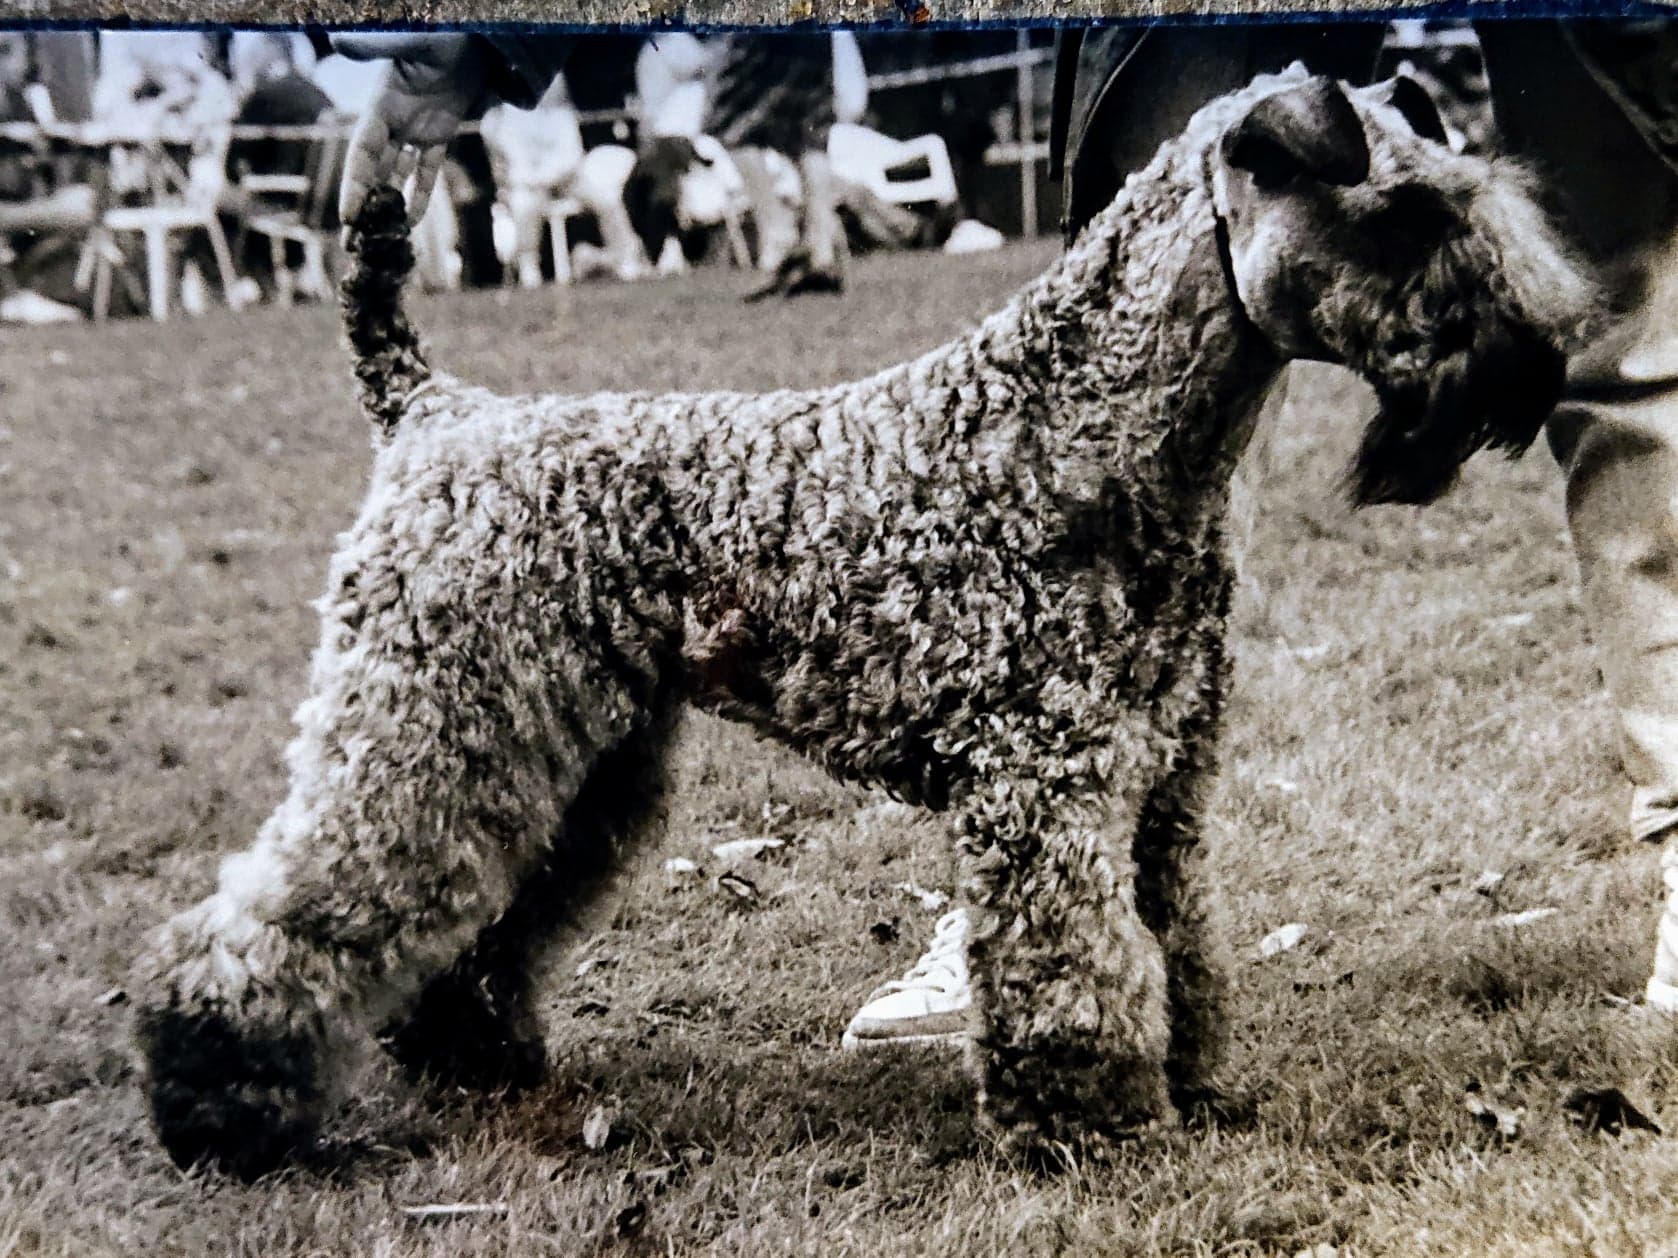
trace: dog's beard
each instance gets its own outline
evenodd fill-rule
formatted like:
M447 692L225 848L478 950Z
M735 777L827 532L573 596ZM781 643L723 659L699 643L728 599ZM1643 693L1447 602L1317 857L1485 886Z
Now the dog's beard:
M1340 330L1339 355L1374 386L1382 407L1365 432L1347 477L1356 504L1433 502L1453 485L1464 462L1476 452L1490 447L1516 456L1532 443L1564 390L1567 363L1560 331L1543 313L1533 314L1499 272L1489 240L1465 225L1411 260L1399 255L1388 261L1389 272L1404 276L1397 289L1378 299L1352 286L1327 293L1321 309L1325 344Z
M1430 371L1414 378L1376 382L1382 408L1366 429L1347 478L1352 498L1359 506L1384 503L1427 504L1451 489L1465 461L1481 449L1494 449L1516 457L1530 446L1563 393L1566 371L1566 357L1544 335L1522 323L1505 323L1473 328L1470 345L1436 358Z
M1566 386L1566 353L1588 342L1600 314L1601 297L1583 264L1540 209L1536 182L1519 164L1499 159L1484 168L1457 233L1449 232L1416 269L1408 299L1391 308L1420 316L1421 327L1410 329L1410 343L1424 350L1407 361L1425 360L1409 377L1390 368L1406 356L1348 353L1349 365L1364 366L1382 401L1382 411L1366 431L1347 479L1356 503L1427 503L1449 490L1468 457L1486 447L1518 455L1535 439ZM1369 344L1392 344L1394 328L1369 328ZM1408 204L1400 221L1426 221ZM1376 361L1388 364L1385 379Z

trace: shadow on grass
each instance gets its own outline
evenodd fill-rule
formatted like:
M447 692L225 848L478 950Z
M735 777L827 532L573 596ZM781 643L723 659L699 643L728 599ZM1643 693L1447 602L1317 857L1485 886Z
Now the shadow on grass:
M902 1051L859 1056L827 1049L793 1050L778 1045L740 1049L721 1044L701 1046L655 1043L629 1046L594 1044L572 1048L555 1063L550 1084L518 1100L508 1112L508 1136L549 1157L580 1146L579 1134L587 1114L598 1104L615 1109L614 1139L673 1156L695 1148L711 1156L788 1154L830 1143L891 1146L937 1164L969 1156L985 1146L975 1129L975 1093L958 1053Z
M369 1104L354 1131L321 1143L296 1169L337 1182L373 1177L402 1159L430 1157L451 1142L482 1140L497 1148L578 1165L610 1154L609 1166L662 1167L679 1179L702 1165L788 1160L816 1162L828 1188L848 1188L865 1176L864 1166L880 1156L922 1172L997 1159L994 1147L978 1121L976 1092L957 1051L900 1050L855 1055L826 1048L798 1050L775 1044L750 1048L653 1042L629 1045L601 1043L561 1048L545 1084L518 1094L477 1095L418 1087L393 1108ZM1066 1163L1011 1167L1052 1172L1098 1166L1123 1174L1146 1174L1161 1145L1253 1134L1268 1096L1261 1090L1233 1089L1199 1098L1183 1126L1149 1127L1101 1152L1083 1151ZM592 1149L584 1131L599 1122Z
M337 1134L295 1164L298 1172L337 1183L376 1178L404 1160L430 1158L451 1143L476 1141L578 1165L609 1155L603 1166L682 1167L784 1159L819 1162L842 1183L861 1161L877 1155L924 1170L989 1159L992 1147L976 1121L976 1095L958 1052L904 1050L851 1055L825 1042L806 1047L779 1039L742 1042L715 1027L651 1036L607 1032L594 1039L558 1038L546 1082L523 1094L488 1096L403 1086L390 1069L334 1127ZM1416 1153L1447 1151L1478 1137L1458 1095L1469 1079L1484 1080L1542 1106L1556 1086L1620 1081L1634 1068L1633 1054L1603 1022L1601 1000L1578 980L1577 940L1555 940L1518 946L1498 935L1455 955L1396 956L1371 965L1351 982L1303 983L1270 997L1221 1074L1231 1093L1175 1131L1153 1133L1115 1150L1107 1166L1145 1175L1161 1140L1185 1154L1204 1144L1305 1143L1356 1182L1405 1183ZM593 1148L583 1135L592 1116L598 1125ZM1595 972L1615 969L1605 954Z
M537 1157L567 1161L621 1153L635 1163L689 1168L739 1158L805 1157L837 1147L891 1151L929 1169L979 1156L990 1146L975 1128L975 1093L957 1053L857 1055L758 1048L748 1051L656 1043L648 1045L594 1045L563 1052L544 1083L523 1093L480 1094L424 1084L404 1086L392 1069L377 1069L364 1090L311 1146L296 1152L278 1178L311 1181L339 1188L381 1179L413 1161L439 1156L451 1144L479 1139ZM597 1108L611 1117L600 1147L591 1150L582 1132ZM825 1171L833 1187L846 1187L846 1168L836 1163Z

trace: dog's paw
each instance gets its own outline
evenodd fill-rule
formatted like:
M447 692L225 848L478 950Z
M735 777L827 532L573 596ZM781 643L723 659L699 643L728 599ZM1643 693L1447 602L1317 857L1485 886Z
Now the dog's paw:
M477 1000L440 1001L434 993L405 1023L387 1029L379 1038L382 1045L395 1059L411 1082L484 1093L525 1091L539 1084L547 1075L546 1049L540 1037L516 1032L512 1022Z
M324 1097L317 1078L315 1044L300 1036L281 1034L252 1034L215 1011L170 1008L141 1011L136 1034L148 1067L146 1087L153 1121L164 1148L181 1169L212 1165L248 1181L272 1171L313 1142Z
M1257 1121L1260 1096L1249 1092L1226 1091L1207 1084L1173 1089L1172 1098L1185 1126L1192 1130L1218 1129L1241 1130L1251 1128Z

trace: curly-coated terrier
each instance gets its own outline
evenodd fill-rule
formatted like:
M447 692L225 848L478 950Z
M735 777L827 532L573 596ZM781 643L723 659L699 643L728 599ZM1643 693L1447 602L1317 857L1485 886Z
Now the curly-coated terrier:
M250 850L226 861L215 893L162 928L142 966L138 1029L156 1127L179 1163L207 1157L252 1175L311 1139L356 1048L379 1028L411 1069L484 1086L522 1081L541 1069L528 970L538 940L572 915L653 810L673 712L685 700L735 716L853 778L946 814L964 861L976 1014L970 1052L986 1118L1010 1150L1076 1148L1170 1115L1204 1084L1220 1016L1192 863L1227 675L1223 646L1230 577L1219 539L1229 480L1268 385L1289 358L1332 359L1364 375L1384 405L1363 436L1350 481L1358 502L1426 502L1443 492L1476 449L1524 450L1556 401L1588 291L1512 167L1450 152L1424 95L1404 80L1354 90L1294 67L1210 104L1140 172L1049 271L967 336L860 382L808 392L502 397L431 372L397 300L410 259L399 193L375 194L356 224L344 305L377 450L367 499L333 559L311 685L288 753L291 789Z

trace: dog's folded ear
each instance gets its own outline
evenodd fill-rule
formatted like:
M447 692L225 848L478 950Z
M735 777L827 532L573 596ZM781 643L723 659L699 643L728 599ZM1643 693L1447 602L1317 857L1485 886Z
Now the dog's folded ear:
M1361 184L1369 175L1370 153L1360 119L1338 83L1324 76L1315 76L1265 97L1225 134L1222 144L1224 159L1233 167L1249 172L1262 189L1282 188L1301 178L1338 186Z

